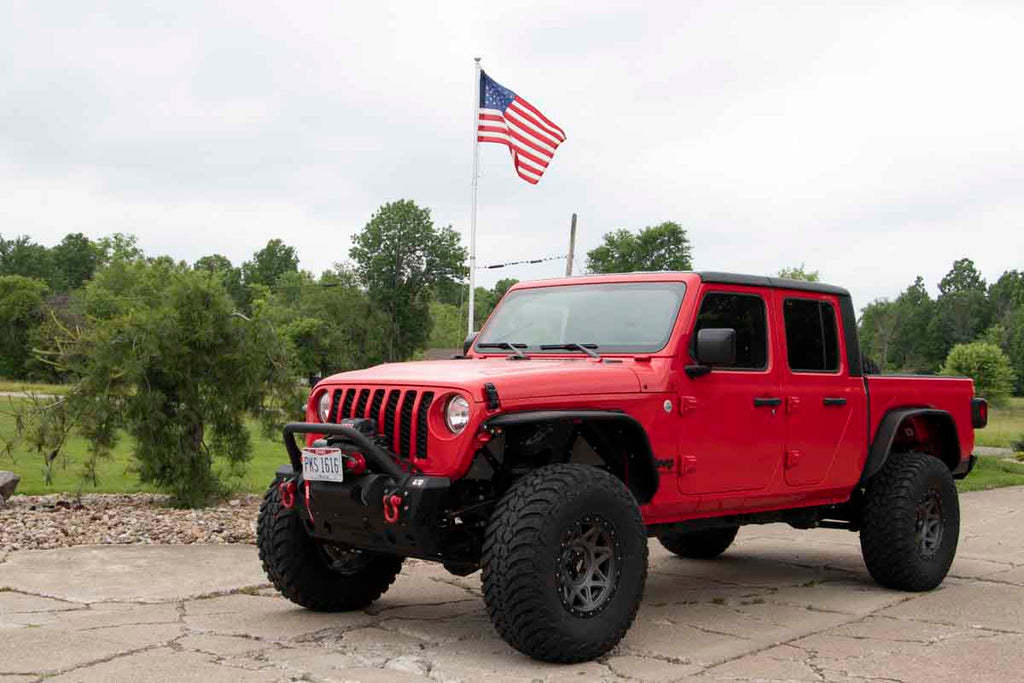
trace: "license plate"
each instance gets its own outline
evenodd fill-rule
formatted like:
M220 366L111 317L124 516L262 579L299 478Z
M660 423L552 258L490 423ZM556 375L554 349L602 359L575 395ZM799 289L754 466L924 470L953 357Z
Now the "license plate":
M303 476L305 480L314 481L320 481L343 482L344 473L341 450L337 448L306 448L302 450L302 460Z

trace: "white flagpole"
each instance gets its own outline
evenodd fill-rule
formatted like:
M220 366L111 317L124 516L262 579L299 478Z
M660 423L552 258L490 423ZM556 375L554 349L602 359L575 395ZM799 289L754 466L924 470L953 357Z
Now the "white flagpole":
M477 202L477 193L479 166L479 144L477 131L479 110L481 73L480 57L475 57L474 95L473 108L473 156L471 214L469 268L468 325L467 335L474 333L475 303L476 236Z

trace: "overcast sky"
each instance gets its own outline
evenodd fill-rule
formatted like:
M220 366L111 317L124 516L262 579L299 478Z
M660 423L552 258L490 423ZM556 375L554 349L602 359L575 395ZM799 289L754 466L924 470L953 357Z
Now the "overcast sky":
M351 237L383 202L406 197L432 209L436 221L468 233L472 147L473 56L500 83L525 97L563 128L568 136L538 187L516 177L506 148L482 144L478 244L480 265L565 253L570 213L580 214L577 273L604 232L676 220L690 231L696 269L767 273L800 263L853 290L859 307L879 296L894 296L920 273L932 290L955 258L970 256L990 281L1007 268L1024 268L1024 4L764 2L443 2L61 2L0 0L0 234L26 234L49 246L69 232L137 234L145 251L189 260L220 252L238 264L275 236L298 248L302 267L317 272L347 258ZM538 278L561 274L564 261L481 272L477 283L489 286L499 277Z

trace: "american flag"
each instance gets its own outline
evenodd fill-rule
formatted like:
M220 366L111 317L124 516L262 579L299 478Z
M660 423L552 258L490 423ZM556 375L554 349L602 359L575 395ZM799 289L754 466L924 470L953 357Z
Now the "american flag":
M564 131L516 93L502 86L481 71L480 94L477 131L477 141L503 144L509 147L517 174L524 180L532 184L537 184L553 157L555 151L566 138Z

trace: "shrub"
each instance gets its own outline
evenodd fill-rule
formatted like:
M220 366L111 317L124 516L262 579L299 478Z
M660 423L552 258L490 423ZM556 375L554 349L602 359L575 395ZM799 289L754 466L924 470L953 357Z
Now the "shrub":
M1008 358L998 346L984 341L978 341L954 346L948 355L941 371L944 375L960 375L972 378L975 384L975 393L988 400L991 405L998 407L1006 405L1013 387L1015 376Z

